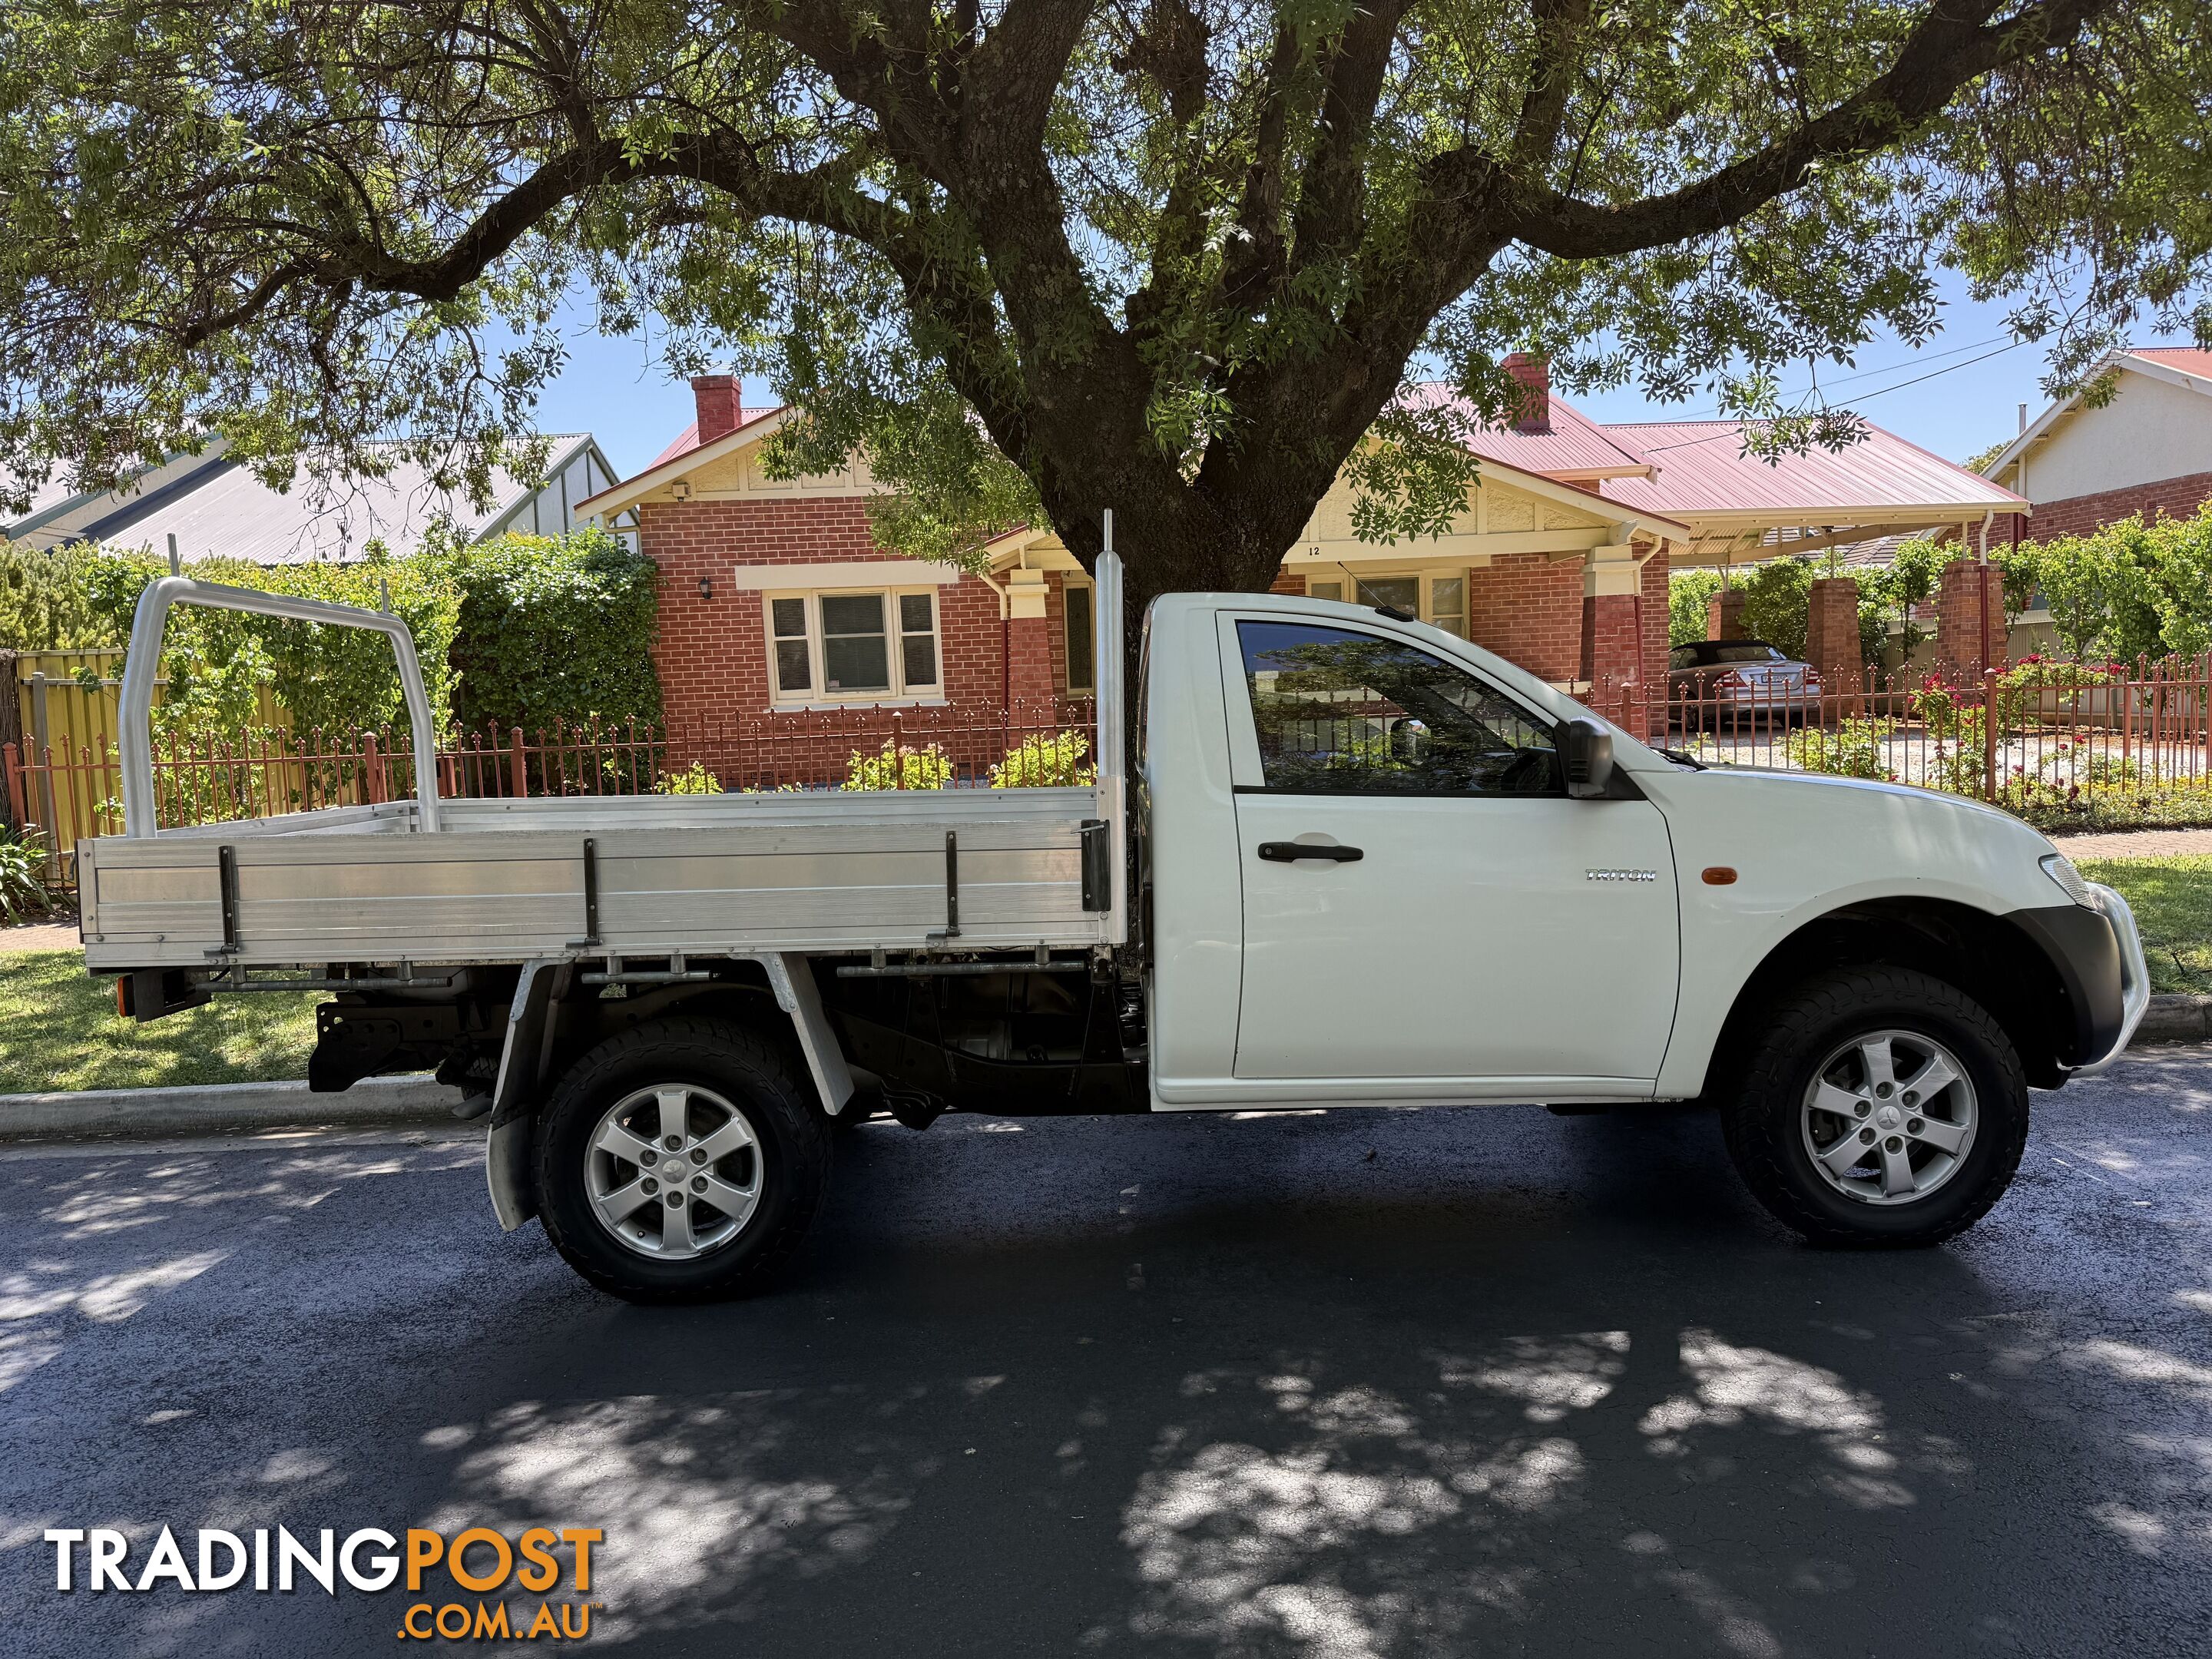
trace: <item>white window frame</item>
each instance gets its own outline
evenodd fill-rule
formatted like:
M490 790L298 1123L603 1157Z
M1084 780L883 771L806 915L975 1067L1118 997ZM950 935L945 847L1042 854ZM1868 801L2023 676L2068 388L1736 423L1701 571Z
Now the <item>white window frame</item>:
M769 707L778 710L799 710L817 708L940 704L945 702L942 597L939 586L908 585L895 586L763 590L761 600ZM886 622L889 689L834 692L825 689L824 647L821 601L824 598L877 598L883 603ZM775 612L776 600L804 601L810 684L805 690L786 692L780 683ZM903 643L908 633L900 626L899 601L908 597L926 597L931 604L931 637L936 669L933 683L909 684L906 680Z
M1418 580L1419 586L1418 619L1438 626L1434 602L1434 585L1438 580L1456 580L1461 584L1461 608L1455 619L1460 626L1454 637L1466 639L1471 628L1472 592L1471 572L1465 568L1419 570L1357 569L1343 568L1335 574L1310 573L1304 577L1309 597L1324 597L1313 592L1316 585L1334 585L1356 597L1360 583L1384 580ZM1354 596L1349 602L1361 602Z

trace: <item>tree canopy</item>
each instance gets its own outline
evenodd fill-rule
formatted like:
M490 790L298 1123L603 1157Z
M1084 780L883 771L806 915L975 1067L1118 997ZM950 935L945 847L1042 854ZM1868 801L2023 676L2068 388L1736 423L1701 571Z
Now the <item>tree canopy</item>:
M958 550L983 530L1042 514L1087 561L1102 507L1116 509L1138 599L1168 585L1262 586L1334 477L1352 465L1364 532L1384 539L1437 531L1466 500L1465 424L1513 406L1506 352L1543 351L1568 391L1637 382L1657 398L1708 391L1775 445L1848 441L1848 411L1779 399L1787 364L1844 361L1879 331L1922 340L1936 326L1934 271L1948 264L2051 344L2052 389L2076 383L2132 323L2212 331L2204 283L2212 246L2211 47L2197 0L0 0L0 463L20 489L56 465L93 483L221 432L249 464L374 468L368 439L405 437L416 457L478 487L529 430L532 394L560 367L562 304L580 293L608 330L653 330L670 368L763 373L805 413L778 441L793 469L860 448L898 495L885 529L908 547ZM1431 377L1458 396L1405 396Z

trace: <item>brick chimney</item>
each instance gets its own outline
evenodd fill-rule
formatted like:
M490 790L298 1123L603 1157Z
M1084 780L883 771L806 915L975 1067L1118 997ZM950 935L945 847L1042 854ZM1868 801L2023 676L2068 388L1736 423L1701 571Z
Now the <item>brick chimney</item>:
M741 380L730 374L696 376L690 382L696 396L697 441L702 446L714 441L736 429L741 420Z
M1547 357L1516 352L1505 356L1500 367L1523 389L1513 422L1513 429L1526 434L1543 434L1552 431L1549 408L1549 371Z

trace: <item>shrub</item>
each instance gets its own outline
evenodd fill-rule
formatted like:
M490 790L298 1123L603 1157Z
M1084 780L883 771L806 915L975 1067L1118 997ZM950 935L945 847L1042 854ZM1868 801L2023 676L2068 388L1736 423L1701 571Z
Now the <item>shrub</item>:
M1932 675L1913 698L1913 713L1923 721L1931 742L1921 783L1954 793L1979 796L1986 785L1984 749L1986 712L1978 703L1969 703Z
M2206 502L2188 520L2164 521L2157 528L2158 561L2160 580L2154 600L2160 617L2161 642L2167 650L2191 656L2212 649L2212 501Z
M1721 574L1713 569L1694 568L1670 573L1668 586L1669 647L1700 641L1707 637L1710 600L1721 589Z
M1785 744L1791 763L1807 771L1878 781L1896 781L1896 775L1887 763L1883 742L1899 725L1893 720L1847 718L1832 732L1816 726L1805 726L1790 733Z
M901 789L933 790L948 787L953 775L953 765L949 757L935 744L919 749L906 744L895 747L892 740L886 738L879 752L873 755L855 751L849 758L847 779L840 788L848 792Z
M1025 737L1015 749L1008 751L1002 762L990 768L991 787L996 788L1024 787L1087 787L1096 781L1096 769L1081 765L1090 745L1079 732L1071 731L1051 734L1037 733Z
M27 836L12 827L0 824L0 913L9 924L19 923L32 916L46 915L52 907L53 893L47 878L48 855L43 832L34 831Z
M0 648L27 651L94 648L117 642L106 619L94 610L86 578L86 564L94 555L79 546L43 550L0 539Z
M276 617L183 606L171 612L164 648L165 702L179 707L165 716L165 731L210 731L235 737L257 725L253 688L266 683L299 732L341 732L357 726L404 725L404 701L390 643L380 635L352 628L327 628ZM449 661L458 620L459 595L440 565L420 559L273 567L213 557L192 564L196 578L262 591L377 609L386 601L412 631L435 724L442 730L449 724L453 674ZM92 605L112 641L126 641L138 599L149 582L167 573L167 562L142 553L90 555L82 568Z
M657 626L657 567L595 527L552 538L514 534L482 544L434 539L415 561L442 573L459 598L451 656L458 678L454 710L467 730L501 725L532 727L659 720L663 704L652 656Z
M1811 562L1795 558L1782 558L1754 567L1738 581L1745 595L1743 624L1747 635L1772 644L1790 658L1802 659L1808 630L1810 585L1815 571Z
M665 774L655 785L653 793L671 796L693 796L724 793L720 780L699 761L694 760L684 772Z

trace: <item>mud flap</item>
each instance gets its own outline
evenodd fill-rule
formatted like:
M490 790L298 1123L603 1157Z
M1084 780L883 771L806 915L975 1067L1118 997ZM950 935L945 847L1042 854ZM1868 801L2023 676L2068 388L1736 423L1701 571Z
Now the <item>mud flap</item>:
M550 1030L548 1013L555 990L567 976L569 964L557 959L537 959L524 963L513 996L487 1136L486 1178L495 1215L503 1231L513 1231L538 1213L530 1157L539 1091Z
M833 1116L839 1115L854 1093L854 1085L839 1042L829 1024L808 957L799 954L772 953L760 957L779 1007L791 1017L803 1053L826 1113Z

